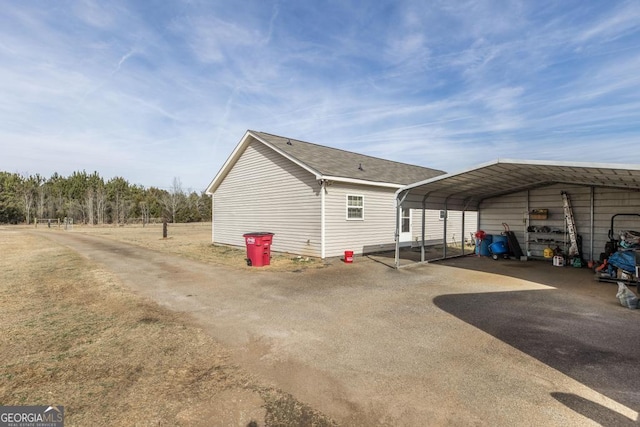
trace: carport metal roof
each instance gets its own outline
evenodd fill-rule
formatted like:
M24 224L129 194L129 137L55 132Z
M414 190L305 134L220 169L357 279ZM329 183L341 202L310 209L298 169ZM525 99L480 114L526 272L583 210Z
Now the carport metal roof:
M524 160L499 159L462 172L442 175L406 186L396 192L399 205L408 208L443 210L478 210L481 202L486 199L558 183L622 189L632 191L640 191L640 164L612 164L557 162Z

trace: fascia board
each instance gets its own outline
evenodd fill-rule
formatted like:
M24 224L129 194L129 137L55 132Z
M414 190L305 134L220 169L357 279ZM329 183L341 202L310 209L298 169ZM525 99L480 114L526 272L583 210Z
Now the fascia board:
M403 187L401 191L406 191L430 183L436 182L460 175L479 170L499 164L526 165L531 166L550 166L561 167L584 168L606 169L619 170L640 170L640 165L634 164L619 164L603 163L573 162L551 161L531 160L498 159L493 161L481 164L477 166L458 172L441 175L432 178L408 185Z
M218 173L207 187L206 194L213 194L222 181L244 152L252 138L261 143L292 162L319 178L321 174L304 163L294 158L258 136L251 131L247 131L237 146L223 165Z
M334 176L321 175L322 173L312 168L308 165L291 156L277 147L261 138L257 135L250 131L247 131L241 141L236 147L216 176L209 185L206 190L206 194L212 195L242 154L251 140L250 137L258 141L282 156L315 176L317 180L325 180L344 183L399 189L403 187L402 184L379 182Z
M506 159L499 159L491 163L492 164L498 163L527 165L540 166L555 166L562 167L585 168L605 169L622 170L629 170L640 171L640 164L609 163L587 162L550 161L540 160L528 160Z
M248 130L230 155L206 189L205 193L209 195L213 194L221 182L235 164L240 156L244 151L249 141L249 137L253 136Z
M345 183L363 185L400 189L405 186L401 184L392 183L380 182L365 180L356 179L348 178L333 176L319 176L318 179L322 179L330 181Z

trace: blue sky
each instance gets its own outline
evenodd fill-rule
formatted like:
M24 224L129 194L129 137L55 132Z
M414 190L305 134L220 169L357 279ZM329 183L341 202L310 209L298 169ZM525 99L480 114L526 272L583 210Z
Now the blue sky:
M177 176L185 189L204 190L248 128L399 161L455 172L498 158L627 163L640 163L640 1L430 1L424 0L246 1L4 1L0 13L0 170L49 176L54 172L67 175L76 170L97 171L105 178L120 176L143 186L169 187Z

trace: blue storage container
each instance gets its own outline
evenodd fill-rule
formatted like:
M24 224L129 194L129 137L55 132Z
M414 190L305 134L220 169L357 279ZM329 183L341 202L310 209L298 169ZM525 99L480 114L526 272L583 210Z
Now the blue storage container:
M499 234L501 235L493 235L492 240L492 242L504 242L508 247L508 237L505 235Z
M489 245L492 244L493 240L493 236L487 234L482 240L478 248L478 245L475 249L479 250L479 255L484 256L491 256L491 252L489 250Z
M509 251L507 242L503 241L495 241L489 245L489 250L491 254L496 255L504 255L508 253Z

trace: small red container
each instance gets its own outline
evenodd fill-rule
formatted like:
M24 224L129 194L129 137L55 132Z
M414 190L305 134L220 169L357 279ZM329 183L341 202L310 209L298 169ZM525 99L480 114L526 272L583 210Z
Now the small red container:
M259 233L247 233L243 235L245 239L247 255L247 263L249 266L260 267L270 265L270 249L274 233L257 232Z
M347 263L352 263L353 261L353 251L345 251L344 254L344 262Z

